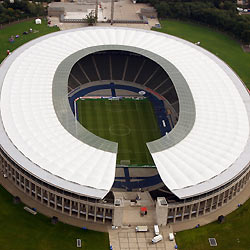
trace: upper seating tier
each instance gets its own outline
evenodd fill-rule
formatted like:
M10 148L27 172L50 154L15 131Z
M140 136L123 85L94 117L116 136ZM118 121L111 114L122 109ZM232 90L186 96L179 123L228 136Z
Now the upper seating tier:
M79 60L72 68L69 78L69 83L70 91L86 83L101 80L111 80L109 81L121 80L139 84L151 89L164 97L171 103L178 103L178 98L173 84L166 71L159 65L151 59L141 55L126 51L110 50L108 51L100 51L89 55ZM179 105L175 105L176 108Z

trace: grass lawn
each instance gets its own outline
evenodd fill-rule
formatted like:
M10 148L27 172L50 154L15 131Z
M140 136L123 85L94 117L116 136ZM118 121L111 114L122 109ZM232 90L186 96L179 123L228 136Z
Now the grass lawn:
M225 221L222 225L217 222L214 222L202 227L195 229L184 231L177 233L176 239L178 245L178 249L185 250L210 250L214 247L210 247L208 242L208 238L216 238L218 246L214 248L217 250L249 250L250 248L250 210L250 199L245 204L229 215L225 217Z
M58 31L60 29L57 27L48 27L47 25L47 21L43 20L41 25L36 25L33 20L31 21L24 21L20 23L9 26L1 30L0 31L0 62L4 61L2 60L7 56L5 52L9 49L11 52L17 48L25 43L26 43L31 40L39 37L52 32ZM18 38L12 43L9 42L9 38L12 36L16 36L17 35L21 36ZM26 35L22 35L24 31L28 31L31 27L33 30L33 32Z
M55 225L50 224L50 219L40 214L35 216L27 212L23 209L24 205L22 204L14 205L12 201L12 196L0 185L0 223L1 227L0 240L0 250L65 250L76 249L76 239L78 238L82 240L82 250L109 250L109 244L108 233L104 233L86 230L61 223L60 222Z
M204 26L188 22L179 21L175 20L162 20L161 23L162 29L154 29L154 30L170 34L184 39L194 43L200 40L201 44L200 46L208 50L219 57L229 65L239 76L246 85L250 90L250 53L245 53L242 49L239 43L231 38L227 35Z
M160 132L153 109L151 102L147 99L141 100L137 100L125 99L117 101L112 101L105 99L93 100L95 99L87 100L86 99L77 101L79 118L79 122L91 132L99 136L108 140L118 142L118 151L117 162L119 165L121 160L130 160L130 164L147 165L152 165L154 164L151 156L147 148L146 143L147 142L157 139L161 137Z

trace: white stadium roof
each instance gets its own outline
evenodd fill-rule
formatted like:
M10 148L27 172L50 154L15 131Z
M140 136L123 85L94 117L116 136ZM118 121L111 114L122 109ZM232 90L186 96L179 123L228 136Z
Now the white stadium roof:
M61 89L52 89L56 72L63 61L80 52L100 49L110 45L115 46L125 50L131 48L142 51L157 55L174 66L186 81L182 86L178 80L173 80L180 102L180 117L177 125L168 135L148 144L148 146L160 175L166 186L180 198L184 198L210 191L228 182L243 171L249 162L250 149L249 136L250 99L247 91L239 79L228 66L212 54L197 46L180 39L160 33L149 31L124 28L108 28L86 28L54 33L40 38L26 44L17 50L5 60L0 69L1 103L1 122L0 126L1 146L12 159L39 178L64 189L92 197L101 198L111 189L115 176L117 144L100 138L83 129L86 136L81 138L65 128L60 117L69 106L55 109L57 105L54 99ZM189 88L189 94L182 89ZM186 132L185 126L190 127ZM69 123L73 121L73 115ZM89 136L94 139L88 140ZM187 100L182 102L181 98Z

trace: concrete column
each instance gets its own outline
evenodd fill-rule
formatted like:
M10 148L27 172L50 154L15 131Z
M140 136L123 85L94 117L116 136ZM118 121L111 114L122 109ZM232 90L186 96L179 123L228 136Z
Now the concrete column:
M29 193L31 197L32 195L32 183L29 179Z
M41 188L41 195L40 193L41 197L41 202L43 205L43 188Z
M222 194L222 201L221 199L222 203L221 206L223 206L224 202L225 190Z
M244 183L243 177L239 182L238 192L240 192L240 191L243 187L243 181Z
M176 219L177 207L174 208L173 222L174 224L176 221Z
M77 218L80 218L80 202L78 200L77 205L78 203L77 208L78 212L77 213Z
M124 208L123 199L121 198L119 199L115 199L114 208L114 213L113 217L112 222L114 226L122 226L123 218Z
M94 222L96 222L97 208L95 204L94 209Z
M69 203L70 209L69 214L71 217L72 213L72 200L70 200L70 205Z
M50 205L50 195L49 191L46 190L47 198L46 196L47 200L47 207L51 206Z
M18 186L18 182L17 177L18 171L15 171L15 180L14 184L17 188Z
M234 187L233 192L233 196L235 196L237 192L238 186L238 182L237 182Z
M192 213L193 208L194 204L191 204L190 207L189 215L189 219L191 219Z
M85 205L86 209L86 222L88 219L88 205Z
M196 217L200 216L199 215L200 203L199 201L198 203L197 212L196 213Z
M17 174L19 174L18 171L15 171L15 185L18 186L18 184L17 181L18 183L17 178Z
M55 193L54 206L54 210L58 209L57 208L57 195Z
M212 211L212 207L214 202L215 196L211 199L211 203L209 209L210 213ZM217 200L218 203L219 198L219 194Z
M205 200L204 208L203 213L204 215L206 212L206 210L207 200Z
M218 198L216 202L215 211L217 208L219 203L220 197L221 194L218 194Z
M35 200L37 200L37 187L36 183L34 183L35 185L34 192L35 190Z
M225 202L226 204L229 196L229 190L226 190L224 193L224 198L226 193L228 191L226 199L225 198ZM223 200L223 205L224 203L224 199Z
M182 209L181 217L181 221L183 221L184 217L185 210L186 206L183 206Z
M106 209L104 208L103 208L103 225L105 222Z
M64 197L62 197L62 213L64 213Z

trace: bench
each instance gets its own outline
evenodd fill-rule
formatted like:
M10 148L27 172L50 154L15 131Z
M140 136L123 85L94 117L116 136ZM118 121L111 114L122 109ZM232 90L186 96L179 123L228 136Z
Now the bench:
M38 214L37 213L37 212L30 208L25 206L24 209L30 213L34 215Z

